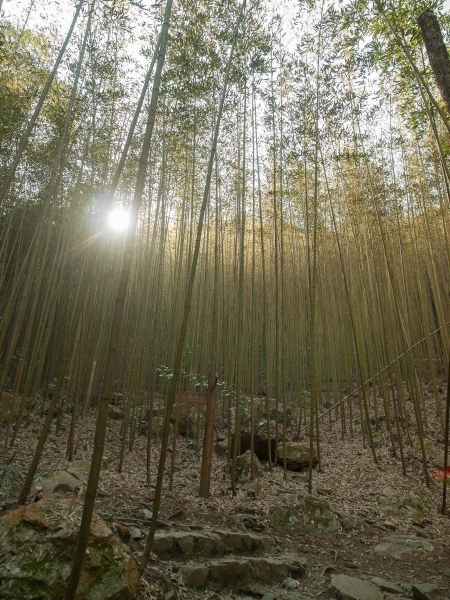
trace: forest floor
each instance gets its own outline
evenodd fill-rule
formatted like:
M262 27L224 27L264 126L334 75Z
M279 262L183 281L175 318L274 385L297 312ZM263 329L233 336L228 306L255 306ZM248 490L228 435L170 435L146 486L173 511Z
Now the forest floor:
M325 499L334 510L344 512L355 519L356 527L350 531L340 530L333 534L314 536L291 533L276 528L269 517L270 508L288 503L293 497L308 494L307 473L288 472L285 479L282 467L275 466L271 472L266 463L262 463L261 494L254 498L240 488L233 497L225 458L214 456L211 483L211 496L207 499L199 498L198 493L201 456L193 450L191 441L178 437L172 489L169 493L167 474L159 519L177 530L218 529L246 530L249 526L272 538L279 549L300 555L307 559L306 574L300 579L295 598L327 596L331 575L337 573L369 580L376 576L404 585L403 593L395 597L412 597L410 583L433 583L444 590L450 590L450 510L443 516L440 511L442 500L442 480L432 477L430 489L426 486L418 443L404 443L408 477L402 476L400 457L394 457L387 433L382 422L375 434L377 465L368 445L363 446L359 425L354 426L353 436L348 433L342 438L339 422L330 429L327 418L321 425L321 473L315 468L313 476L313 493ZM152 457L152 483L147 485L145 469L146 437L137 437L132 451L127 451L122 473L117 472L120 437L120 421L110 421L96 508L109 523L135 524L146 532L148 525L137 517L144 507L151 509L159 452L155 442ZM173 563L160 560L153 556L141 581L139 599L160 598L233 598L259 594L224 589L219 592L190 590L181 583ZM413 519L398 515L385 516L379 509L379 495L386 487L406 495L413 491L421 501L420 518ZM434 545L431 551L415 550L395 560L373 552L383 538L393 533L426 538ZM68 415L60 436L51 435L40 464L39 475L45 478L66 467L65 447L69 424ZM427 421L425 441L430 468L443 466L443 432L431 409ZM14 466L25 473L34 449L40 421L33 421L18 434ZM92 423L85 428L75 460L90 459L94 427ZM133 554L140 562L144 545L144 539L130 542ZM281 586L272 586L273 593L282 592ZM170 468L171 452L167 461Z

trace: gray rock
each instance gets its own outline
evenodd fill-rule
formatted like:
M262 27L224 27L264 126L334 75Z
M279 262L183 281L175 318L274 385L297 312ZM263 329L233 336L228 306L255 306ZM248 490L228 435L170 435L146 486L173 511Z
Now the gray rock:
M173 549L174 554L176 555L180 554L186 557L190 557L194 555L196 550L196 541L197 535L186 532L173 532L172 534L174 542Z
M428 531L420 527L416 529L416 532L417 536L428 539L434 539L434 538L433 534Z
M274 547L272 540L268 537L246 532L242 533L224 530L219 530L215 532L180 531L165 533L157 533L154 540L153 551L158 557L162 558L180 555L188 558L197 555L206 558L218 556L233 552L246 553L271 552Z
M191 588L199 588L204 586L207 584L209 575L209 567L200 565L183 565L179 571L182 580L185 585Z
M113 528L115 532L118 536L121 541L127 544L129 543L130 539L130 533L128 527L119 522L115 522L117 523L114 523Z
M420 520L421 516L421 512L425 506L425 502L419 495L412 492L404 492L400 490L387 487L383 489L378 499L378 507L380 512L387 516L400 516L409 518L413 520Z
M289 591L285 588L284 590L281 590L276 594L272 592L267 592L262 596L262 600L314 600L310 597L300 593L297 588L295 591ZM254 597L259 597L257 596L254 595Z
M251 481L247 483L242 484L241 488L245 491L246 491L248 495L252 497L256 497L260 495L261 491L260 480L256 478Z
M81 461L71 465L65 470L59 471L49 478L39 482L39 484L31 489L31 496L38 499L46 498L53 495L58 494L62 495L67 494L77 495L83 483L88 477L90 469L90 461Z
M67 493L76 495L79 491L81 487L81 481L66 471L63 471L40 483L41 491L39 495L41 499L53 494L67 494Z
M253 581L258 581L267 583L272 582L280 582L292 575L301 576L305 573L305 568L308 561L303 557L298 557L288 554L285 554L273 557L266 557L250 558L251 570L251 577Z
M303 444L293 442L289 442L284 444L286 455L286 469L297 472L309 468L309 447ZM284 464L283 443L279 443L277 450L277 459L279 464ZM313 454L313 467L317 466L318 460L316 454Z
M273 552L276 547L272 537L257 534L257 533L246 532L245 534L240 534L243 538L248 539L251 545L250 550L252 554L260 552L269 554Z
M197 556L205 558L219 557L232 552L243 554L249 553L253 554L265 552L269 553L273 551L275 547L272 538L254 533L222 530L215 531L173 531L166 533L159 532L154 536L153 551L159 558L168 558L182 555L186 558Z
M229 548L229 551L234 552L245 553L250 552L254 553L261 552L269 553L273 551L274 545L272 538L268 536L264 536L248 532L238 532L223 530L217 530L216 533L221 539L224 544Z
M284 588L289 589L297 589L301 583L296 580L290 577L283 580L282 585Z
M434 584L428 583L422 584L413 584L412 587L413 598L416 600L446 600L450 596L445 594L444 590L438 587Z
M186 512L182 509L180 509L175 512L168 517L168 520L174 522L178 522L185 521L187 517Z
M383 600L383 595L379 590L379 589L370 583L357 578L351 577L341 574L337 575L332 575L331 579L330 590L331 595L341 600Z
M217 530L215 533L218 535L225 546L228 547L231 552L237 552L241 553L250 551L252 546L252 542L250 534L224 530Z
M65 470L67 472L82 482L86 481L86 480L89 475L90 470L91 466L91 461L85 460L80 460L68 466Z
M226 548L219 535L211 532L203 534L199 533L195 535L195 537L197 544L197 552L199 556L207 558L215 556L222 556L226 553Z
M116 408L110 408L108 412L108 418L112 420L122 420L124 417L124 413L123 409L119 407L114 407Z
M140 528L134 526L130 526L129 528L128 526L128 530L132 539L137 540L142 539L143 535L143 534Z
M203 565L197 564L182 565L179 573L184 584L193 588L199 588L211 583L217 586L224 586L233 588L241 587L246 584L246 590L252 586L279 583L290 578L294 582L293 576L298 577L304 575L307 562L306 558L288 554L284 554L273 557L269 556L232 557L228 558L214 559Z
M358 523L357 520L346 513L341 511L336 511L336 514L341 525L345 532L346 531L350 531L354 530L357 526Z
M307 563L307 558L291 554L283 554L273 558L280 560L288 567L289 574L298 576L302 576L305 574Z
M268 438L268 428L267 419L256 423L255 424L253 439L253 445L254 451L260 460L268 460L269 452L269 444L273 460L275 457L276 441L281 442L283 439L283 431L280 425L277 426L275 421L270 421L269 428L270 444ZM243 430L241 433L241 445L242 453L252 448L251 440L252 436L250 430ZM287 443L292 442L292 441L286 434L285 439Z
M153 551L158 557L162 557L173 554L173 535L164 533L156 533L153 544Z
M412 536L407 536L400 534L395 534L385 537L374 549L375 553L396 559L399 559L403 554L411 552L418 549L422 549L426 551L430 551L433 550L433 545L428 540Z
M146 508L142 508L138 510L138 518L145 520L151 520L153 515L152 511Z
M0 519L0 564L8 564L9 570L3 569L0 581L0 598L7 600L42 598L56 600L63 598L77 544L83 504L72 496L54 495L12 511ZM77 597L84 600L131 599L136 596L138 584L138 573L136 564L123 545L101 517L94 510L87 551L83 565Z
M244 585L240 587L239 592L241 594L245 594L249 596L260 598L266 593L271 591L269 586L259 583L250 582L250 583Z
M214 447L215 453L216 451L217 456L222 457L227 457L228 453L228 442L227 440L223 440L216 443Z
M232 558L211 563L210 570L211 581L223 585L234 587L250 580L251 570L249 561L242 559L230 559Z
M288 531L299 532L314 535L333 533L338 530L338 523L328 503L323 499L311 495L307 495L302 497L298 497L294 503L286 507L282 506L277 506L271 509L269 515L274 525Z
M383 579L378 577L375 577L370 581L380 589L391 594L402 593L402 588L398 585L389 581Z
M264 523L258 519L253 517L248 516L244 516L242 522L245 528L250 530L259 531L263 531L265 527Z
M251 450L248 450L236 459L236 481L239 483L246 483L251 481L251 465L252 455ZM257 456L253 452L253 456L254 476L257 478L262 475L262 468L259 460Z

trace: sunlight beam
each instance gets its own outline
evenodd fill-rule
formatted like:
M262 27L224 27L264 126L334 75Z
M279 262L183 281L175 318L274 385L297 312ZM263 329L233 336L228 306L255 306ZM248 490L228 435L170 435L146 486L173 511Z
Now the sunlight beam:
M107 219L107 223L110 228L117 232L124 231L128 227L130 219L130 215L128 211L121 207L115 207L109 214Z

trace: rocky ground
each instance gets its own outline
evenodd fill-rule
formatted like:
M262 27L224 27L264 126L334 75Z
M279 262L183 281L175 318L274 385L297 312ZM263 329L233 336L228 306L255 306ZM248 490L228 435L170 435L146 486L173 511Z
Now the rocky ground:
M198 497L200 457L188 439L178 437L172 492L168 488L169 478L167 474L154 553L139 586L138 598L224 598L304 599L331 595L362 600L413 598L421 600L442 600L450 598L450 512L441 515L442 481L439 476L443 460L443 434L431 414L427 421L426 444L429 466L434 475L427 489L417 443L405 444L407 477L403 477L399 457L394 457L386 430L380 422L375 434L377 458L376 465L370 448L364 446L356 423L352 434L342 438L339 423L329 429L328 420L321 425L321 470L314 469L312 498L308 497L307 474L287 471L286 477L278 465L270 471L267 463L262 462L258 489L248 489L243 481L233 497L225 458L214 455L210 499ZM154 486L145 482L145 437L138 437L132 451L127 453L122 474L117 472L120 421L111 421L96 508L113 530L121 536L139 563L152 509ZM39 468L39 479L44 479L70 465L64 457L68 419L63 434L57 438L52 434ZM11 467L25 473L35 444L39 421L32 421L19 435ZM93 429L91 424L84 432L76 460L90 460ZM75 492L82 499L86 484L81 481ZM159 452L155 443L152 456L155 472ZM13 452L2 450L0 460L5 463ZM3 515L15 508L4 502Z

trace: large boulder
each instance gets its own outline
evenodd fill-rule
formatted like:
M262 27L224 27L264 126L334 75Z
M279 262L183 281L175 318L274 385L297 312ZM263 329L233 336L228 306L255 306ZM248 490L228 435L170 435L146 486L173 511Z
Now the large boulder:
M237 457L236 464L236 481L239 483L245 483L251 481L251 468L252 454L250 450L248 450L241 455ZM253 454L254 477L257 478L262 475L262 470L260 462L256 454Z
M267 421L262 421L254 425L254 451L260 460L268 460L269 454L268 428ZM283 430L279 424L277 428L275 421L270 421L269 428L271 455L272 459L275 459L276 442L281 443L283 440ZM241 432L241 453L251 449L251 430L244 431ZM288 444L293 440L286 435L285 440Z
M71 569L76 547L83 504L72 496L54 495L10 512L0 519L0 564L9 566L7 570L3 568L0 580L0 597L6 600L34 600L39 598L58 600L64 597L64 592ZM77 600L125 600L134 598L137 592L138 580L137 566L125 547L98 514L94 510L88 546L81 575L77 596Z
M74 463L64 470L58 472L49 478L39 482L40 483L31 489L31 496L35 499L42 499L57 494L61 495L68 494L77 495L82 485L88 477L91 465L90 461L85 460Z
M313 535L319 535L333 533L338 530L338 523L333 512L328 504L324 499L311 495L306 495L301 497L297 497L295 502L287 506L276 506L271 509L269 515L273 524L281 529L292 532Z
M291 442L285 443L285 448L283 448L283 443L279 443L277 450L277 457L279 465L284 463L284 450L286 454L286 466L288 470L295 471L300 471L309 468L309 447L303 444ZM317 466L318 460L317 456L314 452L313 457L313 467Z

